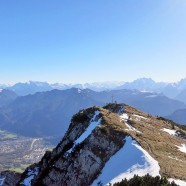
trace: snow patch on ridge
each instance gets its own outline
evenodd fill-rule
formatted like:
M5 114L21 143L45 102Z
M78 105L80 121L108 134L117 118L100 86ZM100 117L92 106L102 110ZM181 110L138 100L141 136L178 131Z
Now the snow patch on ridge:
M128 129L125 130L134 131L138 133L142 133L141 132L137 130L128 123L128 121L129 117L127 113L122 113L124 114L120 115L120 119L121 121L125 121L125 123L128 128Z
M181 144L181 146L177 146L175 147L179 147L178 148L181 152L186 153L186 144Z
M28 170L27 176L28 177L24 179L23 182L19 183L22 185L27 186L31 186L31 182L35 177L36 176L37 176L39 172L39 168L37 167L35 167L34 170Z
M80 89L78 89L78 93L81 93L83 91Z
M147 118L146 117L134 114L133 115L136 119L136 120L140 121L142 119L147 120Z
M137 130L133 127L127 123L125 123L126 125L129 129L127 130L132 131L134 131L138 133L142 133L141 132Z
M176 130L173 130L164 128L162 129L161 130L166 132L170 134L171 135L176 136Z
M98 178L93 182L92 186L96 186L99 181L100 181L105 185L110 183L115 184L113 183L119 182L123 179L128 179L132 178L135 174L141 176L145 176L148 172L151 176L155 176L159 175L160 168L158 162L151 157L147 152L130 137L128 137L127 136L125 145L112 157L110 159L106 164L102 171L102 172Z
M124 113L121 115L120 116L121 121L126 121L130 118L129 117L127 113Z
M182 186L186 186L186 182L178 179L169 178L168 181L169 179L169 183L170 182L174 181L177 185Z
M67 151L67 153L71 153L74 147L78 144L79 144L85 140L92 132L98 125L100 125L102 118L101 118L97 121L96 122L96 118L100 113L99 111L95 111L95 113L91 121L90 122L89 126L88 127L85 131L74 143L73 147Z
M174 157L168 156L168 158L178 161L185 163L186 163L186 161L183 161L179 159L176 157Z

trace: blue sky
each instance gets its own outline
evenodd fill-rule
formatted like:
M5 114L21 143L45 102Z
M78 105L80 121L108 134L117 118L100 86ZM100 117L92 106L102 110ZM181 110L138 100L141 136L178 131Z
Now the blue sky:
M166 81L170 82L177 81L182 78L186 77L186 1L184 0L92 0L52 0L34 0L30 1L20 0L0 0L0 83L14 83L19 81L24 82L29 80L54 82L71 83L97 82L104 81L131 81L137 78L144 77L150 77L157 81Z

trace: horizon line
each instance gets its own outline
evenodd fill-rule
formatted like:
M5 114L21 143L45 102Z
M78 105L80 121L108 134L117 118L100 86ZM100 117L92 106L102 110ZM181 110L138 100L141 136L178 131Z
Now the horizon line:
M134 79L130 81L114 80L106 81L84 82L66 82L68 83L58 82L42 81L36 80L20 81L13 83L0 83L0 86L4 86L6 87L13 86L20 83L22 84L39 83L47 83L49 85L59 84L64 85L76 85L81 84L79 85L93 84L98 83L96 84L103 83L119 83L123 84L127 83L131 83L137 80L148 79L154 81L156 83L164 83L171 84L178 83L183 80L186 79L186 76L185 78L181 78L180 80L172 82L164 81L157 81L149 77L142 77L140 78Z

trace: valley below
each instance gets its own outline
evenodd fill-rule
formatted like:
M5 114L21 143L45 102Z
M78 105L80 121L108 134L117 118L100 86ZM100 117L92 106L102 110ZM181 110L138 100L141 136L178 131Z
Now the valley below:
M0 150L1 148L0 155L0 172L6 170L11 170L17 172L23 172L29 165L39 161L47 150L50 150L54 147L48 138L33 138L29 137L19 136L15 134L0 130Z

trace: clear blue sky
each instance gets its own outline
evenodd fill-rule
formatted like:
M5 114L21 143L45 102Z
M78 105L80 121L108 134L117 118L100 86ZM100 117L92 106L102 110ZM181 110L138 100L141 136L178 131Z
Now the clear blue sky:
M130 81L142 77L150 77L157 81L176 81L186 76L186 0L52 0L0 0L0 83L14 83L19 81L24 82L30 80L70 83L77 82L122 81Z

